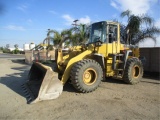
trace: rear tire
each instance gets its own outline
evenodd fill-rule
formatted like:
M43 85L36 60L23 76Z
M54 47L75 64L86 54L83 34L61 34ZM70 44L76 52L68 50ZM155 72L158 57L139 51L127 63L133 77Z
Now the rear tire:
M133 84L131 85L139 83L143 75L143 66L140 60L136 58L130 58L129 60L128 58L126 65L124 73L123 79L126 83Z
M84 59L86 60L82 60L78 62L72 67L71 72L71 82L75 89L76 89L81 92L86 93L94 91L99 85L100 83L103 79L103 72L101 67L99 63L94 60L90 59Z

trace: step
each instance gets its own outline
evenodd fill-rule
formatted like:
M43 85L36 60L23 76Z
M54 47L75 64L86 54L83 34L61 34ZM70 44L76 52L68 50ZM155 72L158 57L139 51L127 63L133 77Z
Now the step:
M124 54L116 54L116 56L124 56Z
M119 56L124 56L124 54L117 53L119 54L109 54L108 57Z
M115 69L115 71L123 71L123 69Z
M122 79L122 76L117 75L119 76L115 75L111 78L120 79Z
M118 63L125 63L122 61L118 61Z

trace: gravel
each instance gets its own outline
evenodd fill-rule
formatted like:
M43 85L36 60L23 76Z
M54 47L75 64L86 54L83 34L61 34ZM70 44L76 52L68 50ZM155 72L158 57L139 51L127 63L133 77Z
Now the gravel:
M71 84L67 83L64 87L64 90L62 94L58 99L46 101L39 102L35 104L27 104L26 98L22 90L21 85L26 82L28 73L31 66L23 63L23 61L10 60L4 59L0 59L0 115L0 119L5 120L13 120L21 119L26 120L30 119L35 120L54 120L52 119L62 120L66 119L73 120L101 120L105 119L112 120L160 120L160 82L159 78L143 78L141 82L136 85L132 85L126 84L122 81L109 78L107 78L105 82L102 82L98 88L94 92L85 94L79 93L73 88Z

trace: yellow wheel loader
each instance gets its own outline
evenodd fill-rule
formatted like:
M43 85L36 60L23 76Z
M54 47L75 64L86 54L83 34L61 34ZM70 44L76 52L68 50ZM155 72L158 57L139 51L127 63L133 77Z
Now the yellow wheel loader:
M137 84L142 77L143 73L143 67L140 59L139 58L139 50L137 47L121 43L120 31L120 27L119 23L115 22L107 21L103 21L101 22L93 23L91 26L88 43L75 46L69 48L67 52L63 53L61 47L56 50L56 56L55 54L56 62L55 68L57 69L53 71L52 68L39 63L34 62L29 73L29 79L27 83L22 86L26 89L26 94L28 94L28 103L35 103L39 101L46 100L54 99L58 97L62 93L63 87L69 79L74 88L80 92L85 93L94 91L105 77L113 77L124 81L130 84ZM29 95L28 93L29 90Z

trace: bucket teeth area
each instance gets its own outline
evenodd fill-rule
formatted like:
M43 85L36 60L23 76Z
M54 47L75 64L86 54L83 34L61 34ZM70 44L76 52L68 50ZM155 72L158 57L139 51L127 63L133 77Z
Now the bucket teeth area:
M34 101L35 97L31 90L30 89L28 84L26 83L24 84L21 85L21 86L25 95L25 96L27 100L28 105L29 104L33 101Z
M31 67L28 77L28 81L24 84L22 86L24 93L26 97L27 101L28 104L35 103L43 100L47 100L56 99L62 93L63 87L62 83L61 82L58 78L58 74L55 74L50 67L44 65L40 63L33 63L33 65Z

